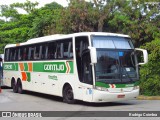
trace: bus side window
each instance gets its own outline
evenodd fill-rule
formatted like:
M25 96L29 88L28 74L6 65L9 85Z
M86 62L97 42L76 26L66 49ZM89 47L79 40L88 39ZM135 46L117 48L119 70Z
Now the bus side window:
M52 43L48 43L48 48L47 59L55 59L56 47L56 42L50 42Z
M12 53L11 60L14 61L15 60L16 52L15 48L12 49Z
M69 42L68 54L69 56L67 57L72 58L73 58L73 49L72 42Z
M28 58L29 60L33 60L34 56L34 47L29 47L29 54Z
M13 60L16 61L18 60L18 50L19 52L18 48L14 48L14 53Z
M42 59L42 50L43 46L41 45L40 45L39 58L40 59Z
M29 52L28 51L28 47L25 47L23 51L23 60L28 60L28 56Z
M10 51L10 55L8 57L10 62L11 60L12 62L14 55L14 51L11 47Z
M59 58L63 58L63 44L61 43L57 43L56 54L56 58L61 59Z
M41 58L42 60L46 59L45 55L46 57L46 45L42 45L41 50Z
M38 44L34 49L34 58L35 60L40 59L40 46Z
M22 46L20 49L19 47L18 54L18 60L23 60L23 54L24 48Z
M10 61L9 56L10 58L10 49L6 49L5 52L5 59L3 60L7 61Z
M54 59L55 58L54 54L55 55L54 49L57 48L53 45L56 43L50 43L46 44L44 47L43 45L42 52L43 59L48 59L46 60L50 59Z
M63 44L63 58L68 58L69 57L68 52L69 42L65 42L61 44Z
M64 42L63 45L63 50L62 48L63 52L62 50L63 54L63 58L73 58L73 51L72 46L72 42L68 41L66 42Z

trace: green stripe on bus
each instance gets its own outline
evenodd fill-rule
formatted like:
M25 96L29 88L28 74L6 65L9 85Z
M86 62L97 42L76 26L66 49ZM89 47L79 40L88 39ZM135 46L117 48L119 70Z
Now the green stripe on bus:
M109 88L110 87L109 84L108 84L101 82L96 82L95 85L101 87Z
M67 71L67 67L65 63L66 62L41 62L39 63L33 63L33 71L36 72L45 72L60 73L66 73ZM71 64L69 61L70 69L71 69L70 73L73 73L73 61Z
M24 71L28 71L28 63L24 63Z
M3 66L4 66L3 69L6 70L14 71L18 71L18 63L4 63Z
M139 81L134 82L136 83L130 84L113 84L117 87L114 88L122 88L133 87L139 85ZM99 87L111 88L110 87L110 85L102 82L96 82L95 85Z
M44 62L40 63L33 63L33 71L36 72L45 72L60 73L65 73L66 71L66 66L64 62Z
M70 69L70 73L73 73L74 69L73 71L73 62L71 60L69 63L71 71Z
M31 76L30 72L26 72L27 76L27 81L30 82L31 80Z
M73 66L74 68L73 63L72 61L67 62L70 63L67 65L69 65L68 69L67 70L66 62L33 62L33 72L45 72L60 73L66 73L68 70L69 69L70 72L68 73L73 73L74 71ZM18 63L4 63L4 70L17 71L18 71L18 67L19 67ZM24 71L26 71L27 72L29 68L28 65L28 63L26 62L22 64L24 65Z

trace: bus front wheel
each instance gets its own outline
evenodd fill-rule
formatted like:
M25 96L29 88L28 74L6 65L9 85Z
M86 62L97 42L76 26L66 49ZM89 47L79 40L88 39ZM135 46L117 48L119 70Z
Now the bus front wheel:
M63 90L63 101L69 104L74 104L75 103L73 91L71 86L70 85L66 85Z

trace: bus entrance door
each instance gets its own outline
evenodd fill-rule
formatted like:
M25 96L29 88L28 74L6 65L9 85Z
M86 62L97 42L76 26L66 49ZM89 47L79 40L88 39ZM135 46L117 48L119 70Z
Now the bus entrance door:
M92 67L90 58L90 54L89 50L85 50L87 51L83 51L82 56L82 65L81 63L82 70L81 68L82 72L82 76L81 79L82 79L83 95L83 100L86 101L92 101L93 93L93 82L92 71Z

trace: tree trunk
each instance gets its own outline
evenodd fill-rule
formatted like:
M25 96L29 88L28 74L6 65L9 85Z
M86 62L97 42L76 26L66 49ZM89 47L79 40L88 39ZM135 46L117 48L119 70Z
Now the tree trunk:
M98 32L102 32L103 31L103 27L104 21L103 24L99 22L98 25Z

